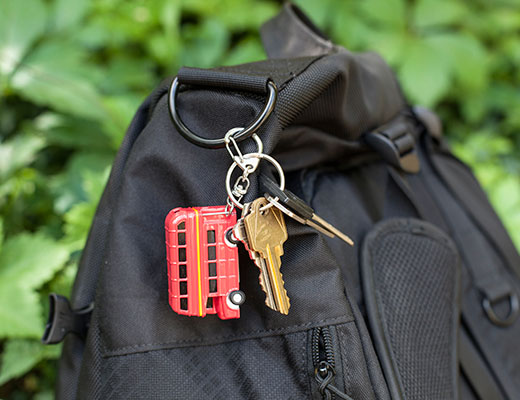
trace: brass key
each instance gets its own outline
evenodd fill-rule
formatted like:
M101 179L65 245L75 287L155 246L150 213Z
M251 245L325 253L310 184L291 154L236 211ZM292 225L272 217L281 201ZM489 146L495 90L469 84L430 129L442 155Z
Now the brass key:
M281 266L281 257L283 254L283 244L288 238L286 227L283 215L281 211L274 207L263 208L270 203L263 197L257 199L250 204L249 212L244 218L244 224L246 231L249 244L251 250L258 252L265 263L266 268L261 270L261 283L271 288L270 292L267 288L263 288L267 295L271 292L274 299L274 308L269 299L266 299L266 303L270 308L283 314L288 314L290 306L290 301L285 288L283 278L280 270Z
M239 219L233 230L233 234L235 238L242 242L248 252L250 257L261 271L259 280L262 288L266 295L266 304L269 308L276 309L276 305L273 292L272 291L267 268L265 261L258 252L252 250L247 235L247 233L244 222L244 218L250 213L250 207L251 203L246 203L242 212L242 218Z

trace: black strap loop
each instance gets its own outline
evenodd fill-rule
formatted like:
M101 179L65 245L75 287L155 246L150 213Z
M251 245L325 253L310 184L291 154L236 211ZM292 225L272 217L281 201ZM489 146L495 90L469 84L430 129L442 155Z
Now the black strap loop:
M206 69L183 67L178 71L177 77L180 84L197 85L208 87L212 87L216 88L251 92L260 94L264 94L268 93L268 84L270 79L266 76L252 75L239 73L227 70Z

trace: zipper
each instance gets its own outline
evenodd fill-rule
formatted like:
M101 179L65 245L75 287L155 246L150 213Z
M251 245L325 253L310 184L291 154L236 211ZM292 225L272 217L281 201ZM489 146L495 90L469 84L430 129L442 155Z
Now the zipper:
M315 378L318 384L319 391L323 397L323 399L330 400L337 398L347 400L353 400L350 396L340 391L334 384L335 377L336 373L335 368L335 364L334 349L332 340L332 336L328 327L318 327L313 329L311 343L312 358Z

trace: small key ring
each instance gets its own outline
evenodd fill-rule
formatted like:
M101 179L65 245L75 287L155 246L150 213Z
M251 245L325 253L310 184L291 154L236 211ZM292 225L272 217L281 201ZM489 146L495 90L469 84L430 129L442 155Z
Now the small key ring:
M278 173L280 180L279 187L282 192L285 188L285 178L283 170L280 164L272 157L266 154L262 153L249 153L242 156L245 160L252 159L262 159L270 162L276 169ZM244 206L234 197L233 192L231 186L231 178L233 173L235 169L238 164L233 163L228 170L226 177L226 190L229 198L234 205L240 209L243 209Z
M263 212L276 205L273 202L266 198L268 200L268 204L267 204L264 206L259 208L259 211L262 212ZM280 198L276 197L272 199L272 200L276 202L280 200L278 199Z

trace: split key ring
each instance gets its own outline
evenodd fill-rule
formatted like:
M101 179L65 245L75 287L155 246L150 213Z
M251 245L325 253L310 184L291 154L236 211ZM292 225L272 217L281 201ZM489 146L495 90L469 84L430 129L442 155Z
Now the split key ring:
M280 179L279 186L280 190L284 191L285 187L285 176L282 168L280 164L272 157L266 154L262 153L249 153L242 156L244 160L252 159L256 159L269 161L276 169ZM234 171L238 164L237 163L233 163L228 170L226 177L226 190L229 198L234 205L240 209L243 209L244 206L235 197L232 190L231 185L231 181L232 175Z

